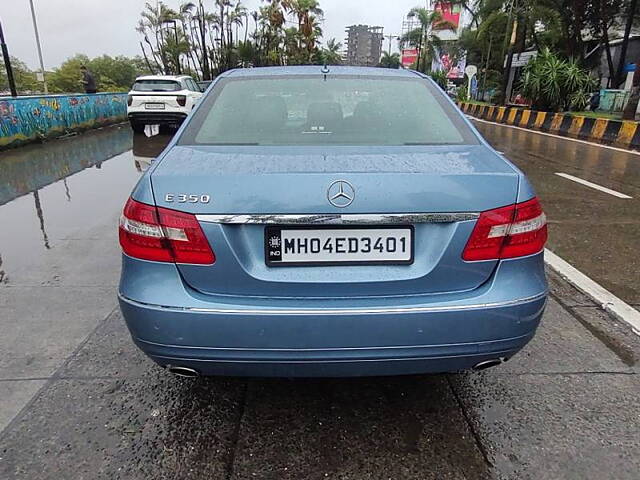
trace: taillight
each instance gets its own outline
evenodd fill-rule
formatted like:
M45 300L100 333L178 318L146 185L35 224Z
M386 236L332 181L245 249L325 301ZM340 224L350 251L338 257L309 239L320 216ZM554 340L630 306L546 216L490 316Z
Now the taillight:
M185 106L186 104L186 96L182 95L178 95L176 98L176 100L179 106Z
M128 95L127 98L127 105L130 106L131 106L133 101L133 97L132 95Z
M538 253L543 249L547 239L547 232L546 217L537 198L525 202L488 211L482 212L467 243L462 256L465 261L472 261L511 258L524 256Z
M120 243L124 253L132 257L147 260L162 262L170 262L190 264L214 264L215 256L195 216L191 214L152 206L129 199L120 218L119 233Z

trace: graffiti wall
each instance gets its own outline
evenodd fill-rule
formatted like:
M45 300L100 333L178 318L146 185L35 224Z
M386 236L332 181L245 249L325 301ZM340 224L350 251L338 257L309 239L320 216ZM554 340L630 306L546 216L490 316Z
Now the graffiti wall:
M36 140L63 135L70 132L93 128L126 120L127 95L119 93L99 93L97 94L63 95L56 95L36 97L0 98L0 149L18 144L30 142Z

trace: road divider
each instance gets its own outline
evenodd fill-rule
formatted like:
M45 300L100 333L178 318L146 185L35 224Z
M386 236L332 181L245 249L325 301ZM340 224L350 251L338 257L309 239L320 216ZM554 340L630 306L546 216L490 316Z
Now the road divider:
M458 102L458 106L467 114L473 117L489 121L581 140L633 150L640 150L640 130L638 122L632 121L624 121L601 118L593 118L584 116L549 112L542 112L519 107L502 107L466 102Z

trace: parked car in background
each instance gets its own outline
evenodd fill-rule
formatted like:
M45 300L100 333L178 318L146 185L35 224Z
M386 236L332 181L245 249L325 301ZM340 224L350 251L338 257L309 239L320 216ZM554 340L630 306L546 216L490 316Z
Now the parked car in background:
M160 365L179 375L349 376L406 374L488 368L509 359L533 338L546 304L547 292L543 255L547 234L546 217L525 174L491 148L439 87L426 75L406 70L347 67L262 67L224 72L180 131L141 179L124 208L119 229L124 262L119 290L120 307L135 343Z
M205 92L212 82L214 80L201 80L203 81L198 81L197 83L200 88L202 92Z
M177 126L181 124L194 107L203 94L202 90L190 76L182 75L175 76L163 75L138 76L128 96L128 105L127 110L128 118L132 128L136 132L141 133L147 125L168 125Z

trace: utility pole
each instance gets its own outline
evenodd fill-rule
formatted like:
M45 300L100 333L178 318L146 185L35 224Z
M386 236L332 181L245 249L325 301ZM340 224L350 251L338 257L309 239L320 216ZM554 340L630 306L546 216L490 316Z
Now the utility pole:
M391 55L392 45L392 40L395 38L399 38L399 36L390 34L391 35L385 35L383 36L389 40L388 52L389 56Z
M482 86L482 93L480 97L480 100L484 100L484 96L486 92L486 83L489 67L491 55L493 37L490 33L489 36L489 42L488 49L485 66L483 77Z
M623 81L623 71L625 64L629 39L637 8L637 0L631 0L627 14L627 17L621 50L613 88L615 88Z
M421 32L418 49L418 55L416 65L416 71L420 72L420 61L422 54L422 48L424 33L424 25L421 30Z
M38 52L41 71L43 86L44 93L48 95L48 88L45 76L45 71L42 52L41 46L37 24L33 0L30 0L30 5L32 17L33 24Z
M515 35L517 26L517 22L513 18L513 11L515 7L516 0L511 0L506 32L505 35L502 53L502 58L504 58L506 53L506 60L503 73L502 92L503 104L506 104L508 100L507 95L507 91L510 77L513 58L513 48L515 41Z
M10 58L7 46L5 42L2 26L0 21L0 46L2 50L3 57L8 81L11 94L13 97L17 97L17 92L15 82L13 75Z

